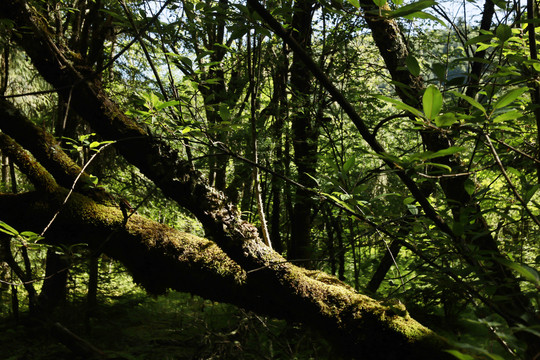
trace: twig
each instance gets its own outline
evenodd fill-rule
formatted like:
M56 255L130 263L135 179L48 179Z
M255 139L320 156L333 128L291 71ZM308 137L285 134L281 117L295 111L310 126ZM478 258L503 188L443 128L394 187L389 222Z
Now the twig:
M515 186L512 182L507 173L494 147L488 134L484 133L485 138L488 146L498 166L506 180L516 199L520 202L527 213L535 223L540 227L540 222L528 207L527 204L518 192Z
M41 233L40 236L44 236L45 233L50 227L64 206L67 202L73 192L78 181L84 172L85 170L100 152L108 146L114 143L115 142L111 142L106 144L96 151L96 152L88 161L83 167L75 179L70 190L69 191L63 202L50 221Z

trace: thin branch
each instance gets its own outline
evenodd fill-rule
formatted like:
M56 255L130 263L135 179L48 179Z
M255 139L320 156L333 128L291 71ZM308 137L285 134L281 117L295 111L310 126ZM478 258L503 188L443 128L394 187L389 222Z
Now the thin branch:
M517 200L519 201L527 213L535 223L540 227L540 222L528 207L527 204L519 193L509 177L494 147L488 134L484 133L485 138L488 146L501 172L505 178L509 186Z
M409 190L414 197L420 204L428 218L434 222L436 226L453 239L457 238L453 231L443 218L439 215L427 198L423 194L411 177L409 177L401 167L386 156L387 152L371 133L366 124L349 101L345 97L342 92L338 89L315 62L312 58L292 37L268 11L263 5L256 0L248 0L248 4L259 14L278 36L282 38L301 59L312 74L341 107L356 127L363 138L376 153L381 155L382 159L390 169L394 170L396 174Z
M135 38L139 43L151 68L152 71L160 89L166 101L168 101L168 97L158 72L152 60L145 44L141 36L141 32L139 31L129 10L127 6L123 0L121 0L120 3L130 23L130 24L134 31Z
M101 151L115 142L111 142L104 145L96 151L80 171L73 183L71 188L68 193L63 202L58 209L41 233L40 236L44 236L45 233L50 227L64 206L67 202L74 190L79 179L84 173L86 169Z
M493 140L504 146L513 151L521 155L526 157L531 160L537 164L540 164L540 160L539 160L532 156L510 145L503 141L496 138L492 138L492 140Z

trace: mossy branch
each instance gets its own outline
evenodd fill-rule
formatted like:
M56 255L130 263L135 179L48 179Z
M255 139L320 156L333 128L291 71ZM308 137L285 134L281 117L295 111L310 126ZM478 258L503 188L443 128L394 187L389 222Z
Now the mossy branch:
M36 189L48 192L52 192L58 188L56 181L52 176L33 156L10 137L4 133L0 133L0 147L4 153L10 157L17 165L20 171L25 174L36 188Z

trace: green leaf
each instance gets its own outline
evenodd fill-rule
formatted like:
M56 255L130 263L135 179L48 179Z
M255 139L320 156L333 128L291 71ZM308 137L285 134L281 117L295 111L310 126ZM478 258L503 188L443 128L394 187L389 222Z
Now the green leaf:
M507 4L505 0L492 0L493 3L498 7L503 10L506 10L507 8Z
M496 261L520 274L524 279L533 283L537 286L540 286L540 275L537 270L529 266L504 259L496 259Z
M500 24L497 28L495 33L497 37L503 44L505 42L512 37L512 31L511 27L505 24Z
M432 66L432 70L440 82L444 82L446 79L446 65L445 65L441 63L434 63Z
M464 188L466 192L470 195L473 195L476 189L476 185L474 181L469 178L464 182Z
M375 97L389 103L393 104L398 109L407 111L420 118L423 118L423 115L419 110L412 107L400 101L386 96L380 95L375 95Z
M407 205L410 204L414 203L417 200L413 197L408 197L403 200L403 204Z
M177 100L170 100L172 101L167 101L160 104L156 106L156 110L160 110L166 107L175 106L179 104L180 102Z
M490 34L486 34L484 35L480 35L472 38L468 40L465 44L465 46L468 46L482 42L483 43L491 41L491 40L493 37L494 36Z
M472 356L467 354L464 354L457 350L443 350L446 352L456 357L457 359L462 360L474 360L476 359Z
M463 223L459 222L454 222L452 225L452 229L456 236L460 236L464 234L465 232L465 228Z
M424 113L429 120L433 120L439 113L442 107L443 99L442 95L438 89L434 85L430 85L425 91L422 100Z
M521 88L515 89L508 92L497 100L493 107L494 110L504 107L508 105L518 98L521 95L525 92L529 90L529 88L527 87L523 87Z
M222 120L226 121L230 119L231 117L231 115L227 105L222 103L219 107L219 114L222 119Z
M97 185L99 181L99 178L97 176L91 175L90 174L89 178L94 185Z
M532 66L532 67L535 71L540 72L540 60L528 59L523 61L523 64L528 66Z
M478 102L474 99L466 95L460 93L456 91L451 91L451 93L463 99L469 103L471 105L482 111L482 113L486 114L486 109Z
M100 142L94 141L91 144L90 142L89 149L93 149L98 147L102 144Z
M348 2L356 8L358 9L360 7L359 0L348 0Z
M418 215L418 208L414 205L410 204L406 204L408 211L413 215Z
M19 232L15 229L9 225L2 221L0 221L0 231L7 234L12 236L16 236L19 235Z
M421 166L430 166L432 167L441 169L451 174L452 170L450 167L450 166L443 164L430 162L426 162Z
M489 43L489 44L484 43L480 43L480 44L475 51L476 52L480 52L489 49L489 48L496 47L496 45L494 44Z
M509 166L506 169L507 173L512 174L514 176L518 177L518 178L522 176L523 175L520 171L513 167Z
M404 19L413 20L417 18L420 19L427 19L432 20L437 22L441 25L446 28L448 26L445 22L438 18L430 14L423 11L418 11L411 14L402 17L406 18Z
M390 18L403 17L415 13L430 7L436 4L436 2L432 0L420 0L420 1L409 4L387 13L387 16L392 17Z
M45 238L36 233L29 231L24 231L19 234L27 239L27 241L34 243L39 242L37 241L41 240Z
M407 68L412 75L415 76L419 76L420 74L420 68L419 64L417 60L413 55L409 54L405 60Z
M343 173L348 173L351 168L352 168L355 163L355 157L353 156L347 160L343 166Z
M323 192L322 195L332 200L336 203L340 205L344 208L354 213L355 211L356 210L352 209L350 205L343 201L337 198L336 196L326 193Z
M441 115L440 115L435 118L435 123L437 127L448 127L452 125L457 122L458 122L458 119L454 113L446 113Z
M463 151L467 148L464 147L454 146L448 148L440 150L436 152L432 155L432 158L434 158L452 155Z
M493 119L493 123L498 123L510 120L514 120L522 116L523 115L521 111L515 109L510 111L509 111L497 116Z
M534 195L537 191L540 186L540 184L536 184L530 189L529 189L523 197L525 204L529 203L529 202Z
M419 152L410 154L407 158L407 161L422 160L427 160L433 158L433 154L435 154L431 151L425 151L423 152Z
M373 0L374 4L378 6L379 7L383 7L387 2L386 0Z

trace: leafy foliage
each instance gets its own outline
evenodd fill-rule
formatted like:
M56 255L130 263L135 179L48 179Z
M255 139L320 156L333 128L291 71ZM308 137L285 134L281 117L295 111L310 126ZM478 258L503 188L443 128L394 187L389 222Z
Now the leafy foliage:
M395 242L400 244L373 295L381 299L395 299L406 304L412 313L462 345L449 353L460 359L525 356L525 345L513 336L522 330L538 335L537 325L503 325L503 319L493 317L492 301L509 296L487 279L494 265L504 269L533 310L522 317L531 317L540 305L539 286L538 218L540 211L538 142L540 62L531 53L530 31L538 24L524 19L524 9L510 9L499 1L489 28L482 28L470 6L484 6L479 2L469 2L456 22L447 4L430 1L311 1L309 49L312 58L352 104L385 152L369 148L344 112L308 74L289 74L296 55L261 21L261 17L243 3L224 1L126 1L123 8L115 1L32 1L74 66L98 77L109 95L153 137L163 139L229 197L247 219L261 227L260 210L268 215L276 249L287 255L295 250L294 216L305 203L311 259L292 259L330 272L362 291L367 288ZM261 344L265 356L280 358L311 356L332 357L327 349L301 337L302 330L224 306L175 294L155 300L145 299L136 287L127 284L125 298L113 286L115 277L106 272L115 267L102 258L100 301L111 305L102 311L123 313L118 322L127 321L126 346L103 342L117 355L136 358L166 357L169 345L179 357L260 356L254 345ZM0 30L0 43L9 61L0 62L3 80L9 74L4 93L9 96L41 91L48 93L12 98L33 122L53 132L81 165L88 163L90 154L110 141L100 138L69 109L69 101L58 97L34 70L25 56ZM202 224L169 200L135 168L107 148L89 168L94 175L92 186L106 190L115 204L127 200L135 211L171 226L204 236ZM40 291L47 239L0 222L0 231L9 237L17 263L24 264L22 248L30 250L32 280ZM408 44L395 70L382 58L361 13L394 24ZM70 259L68 297L76 304L84 299L83 285L89 280L86 248L56 248L59 254ZM268 2L266 6L291 34L297 34L298 2ZM419 199L395 176L399 171L410 177L451 233L436 226ZM18 182L19 190L32 187L18 171L8 176L9 162L4 162L1 189ZM492 237L498 255L492 260L474 241ZM404 78L421 78L421 91L391 77L394 70L405 72ZM0 281L21 285L14 274L2 263ZM304 93L291 85L292 75L303 75L307 85ZM259 166L261 202L257 200L252 167ZM0 288L2 302L7 303L9 286ZM2 18L0 28L11 32L12 24ZM97 334L113 331L99 323ZM300 345L280 339L291 334ZM472 335L463 342L457 339L468 330ZM22 301L27 297L21 291L13 297ZM441 149L431 149L434 142L444 143ZM301 144L312 150L300 155ZM15 310L2 306L3 316ZM299 119L309 119L302 129ZM458 191L447 190L458 182ZM172 329L180 324L185 333Z

